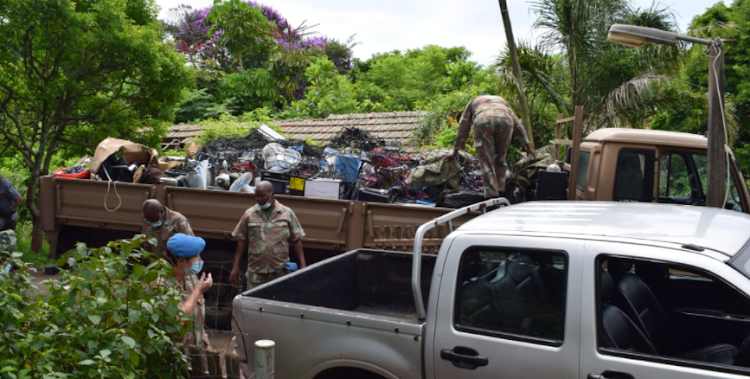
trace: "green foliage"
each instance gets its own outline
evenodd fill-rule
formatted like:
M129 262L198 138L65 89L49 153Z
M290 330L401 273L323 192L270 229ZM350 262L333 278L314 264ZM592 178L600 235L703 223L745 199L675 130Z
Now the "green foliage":
M263 125L267 126L278 133L283 134L281 129L269 122L268 113L267 109L262 108L249 112L240 117L236 117L226 114L222 115L218 120L209 120L199 123L204 129L198 134L194 142L200 146L204 146L210 142L220 137L236 138L248 136L251 131Z
M213 37L220 30L219 45L227 49L240 70L247 68L262 68L275 47L272 32L276 26L263 15L260 8L251 6L240 0L228 0L223 2L219 1L214 4L206 20L211 26L209 30L209 37Z
M543 90L544 103L553 104L558 110L567 115L571 114L575 105L584 105L585 121L588 130L603 127L642 127L655 114L654 110L674 100L656 96L660 85L680 69L681 48L649 44L640 49L625 48L608 42L607 31L614 22L672 30L676 28L673 15L668 8L659 8L656 4L646 9L634 9L629 0L540 0L533 3L532 8L538 16L534 26L547 30L542 36L540 46L532 49L525 48L528 60L521 64L524 71L524 85L538 94ZM505 53L497 63L503 77L511 70ZM560 59L556 59L546 52L559 51ZM559 75L561 69L565 71L564 77ZM525 54L522 47L519 57Z
M217 118L226 113L231 113L231 110L227 103L215 103L213 96L209 94L206 88L189 91L187 98L179 107L175 108L175 123L180 124L187 123L210 118Z
M381 89L367 83L352 83L347 76L338 74L333 63L325 57L313 58L312 62L305 72L307 80L311 83L306 92L306 99L293 102L288 108L278 114L278 118L324 118L331 114L356 113L362 113L383 111L384 107L381 102L387 100Z
M253 109L257 107L269 107L273 106L279 98L277 87L277 83L271 71L263 68L254 68L240 71L226 75L220 82L220 86L223 98L232 98L236 99L238 110L247 109Z
M49 296L33 295L34 285L20 253L13 253L20 270L9 274L0 273L4 285L0 287L0 321L4 326L0 336L0 378L181 378L187 375L188 360L177 343L185 332L184 325L185 317L178 307L180 292L176 286L165 285L171 278L171 269L165 261L159 260L140 249L142 241L138 236L131 240L113 241L103 248L91 249L82 244L64 255L59 264L66 263L72 268L55 281L46 281L41 284L49 287Z
M736 41L724 45L726 109L727 127L730 140L743 172L750 172L750 131L742 126L750 124L750 21L747 17L750 12L750 0L734 1L730 6L720 2L709 8L701 15L696 16L690 25L688 34L701 38L719 37ZM661 109L654 121L654 126L661 129L676 130L702 134L707 130L707 101L709 60L704 46L692 45L687 52L683 70L678 77L682 83L669 90L679 93L682 100L671 107Z
M173 106L181 100L184 88L191 85L191 79L183 57L162 39L163 33L156 16L157 8L152 0L131 1L109 0L37 0L5 0L0 7L0 77L0 145L10 150L0 152L4 156L18 156L30 175L27 185L30 199L34 199L39 176L49 173L53 156L60 151L72 152L71 145L90 149L107 136L153 142L164 132L164 122L171 121ZM35 225L35 237L40 237L38 206L32 201L27 204Z

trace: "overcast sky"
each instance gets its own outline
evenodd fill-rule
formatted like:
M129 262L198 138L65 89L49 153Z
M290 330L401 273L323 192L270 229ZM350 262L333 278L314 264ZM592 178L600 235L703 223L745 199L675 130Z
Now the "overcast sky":
M498 2L494 0L273 0L259 0L258 2L274 7L295 27L306 20L307 25L317 25L313 30L322 35L346 41L349 36L356 34L355 40L358 44L354 49L354 55L361 59L367 59L374 53L418 48L431 44L447 47L464 46L473 53L470 59L484 65L491 63L505 44L505 37ZM514 33L517 41L534 41L542 32L531 29L536 16L531 9L531 0L507 0ZM668 5L674 11L680 30L684 32L694 16L701 14L717 0L662 0L661 4ZM213 4L213 0L155 0L161 8L160 19L170 18L169 10L180 4L186 4L196 9L207 7ZM645 8L652 4L652 0L633 0L634 5ZM724 0L725 4L730 5L734 0Z

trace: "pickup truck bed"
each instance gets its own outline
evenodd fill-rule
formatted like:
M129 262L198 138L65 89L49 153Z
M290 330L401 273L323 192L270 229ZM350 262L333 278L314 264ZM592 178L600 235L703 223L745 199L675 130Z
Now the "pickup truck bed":
M318 378L336 378L359 377L348 371L337 372L337 367L352 367L387 377L411 378L415 372L404 371L409 362L422 362L424 322L418 319L411 284L413 254L387 251L359 249L333 257L275 281L243 293L234 299L234 320L241 329L240 350L247 353L248 362L254 362L253 342L262 339L272 339L278 347L275 364L277 377L301 378L311 371L325 374ZM422 255L421 288L425 301L429 294L431 277L437 259L434 255ZM307 346L302 349L292 349L295 354L283 354L293 346ZM389 364L377 366L367 363L385 361ZM307 362L304 368L297 362ZM253 325L252 329L246 329L246 325ZM295 331L306 330L303 335Z
M385 316L396 321L419 323L416 312L411 286L412 255L408 253L363 249L359 249L331 258L323 265L313 265L308 269L281 279L272 286L262 286L241 295L268 300L280 301L302 305L327 308L318 310L325 313L333 310L348 311L356 313ZM430 282L435 262L435 256L423 255L422 290L425 300L429 293Z

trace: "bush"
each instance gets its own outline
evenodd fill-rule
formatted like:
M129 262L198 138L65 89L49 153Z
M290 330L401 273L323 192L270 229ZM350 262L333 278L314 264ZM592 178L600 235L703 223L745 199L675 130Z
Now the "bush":
M187 376L188 360L178 343L185 332L183 315L178 306L179 291L174 286L159 284L171 279L171 270L168 264L141 250L141 238L136 236L133 240L113 241L103 248L92 249L80 244L61 258L57 264L66 263L72 268L55 281L44 281L43 285L49 286L49 296L33 295L34 284L25 263L20 260L22 253L14 253L13 257L20 270L8 274L0 272L0 321L4 327L0 335L0 378L177 378Z

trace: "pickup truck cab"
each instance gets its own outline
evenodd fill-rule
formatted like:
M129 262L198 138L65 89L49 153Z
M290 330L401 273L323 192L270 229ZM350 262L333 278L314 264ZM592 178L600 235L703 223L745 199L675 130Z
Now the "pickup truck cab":
M585 137L580 145L579 158L576 163L576 199L627 202L653 202L702 206L706 205L707 175L707 137L687 133L651 130L607 128L597 130ZM742 173L731 149L726 147L728 162L725 208L750 214L750 195ZM571 170L569 157L567 171Z
M636 203L596 202L534 202L502 207L470 220L445 237L437 255L423 254L423 246L429 245L428 231L441 225L453 230L451 220L466 212L495 204L509 204L501 198L452 212L421 226L414 235L414 253L359 249L319 262L305 269L238 295L234 300L234 327L243 336L238 343L245 362L254 362L253 342L264 338L276 341L275 374L278 379L371 378L570 378L736 378L750 376L750 215L716 208Z

